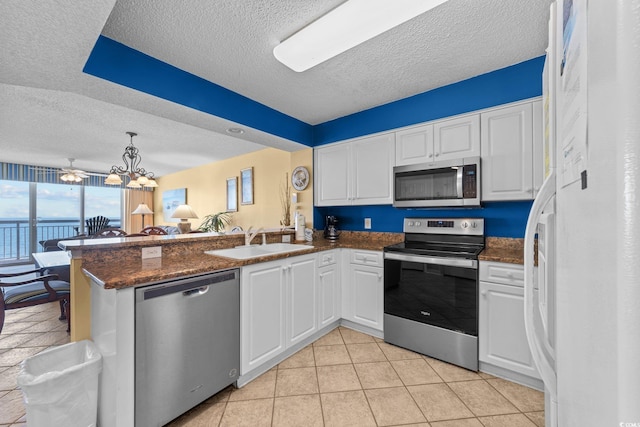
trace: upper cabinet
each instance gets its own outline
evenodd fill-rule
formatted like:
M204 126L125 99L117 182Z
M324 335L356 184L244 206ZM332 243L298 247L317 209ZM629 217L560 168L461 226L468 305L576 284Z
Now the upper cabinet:
M396 166L423 163L431 163L439 161L480 155L480 123L479 114L473 114L451 119L438 121L430 124L407 129L396 132Z
M370 137L360 138L349 141L315 149L314 161L315 179L315 206L360 205L391 204L393 195L392 180L392 171L395 160L395 140L393 132Z
M536 159L541 156L541 111L534 114L534 109L541 109L541 103L537 101L524 103L488 111L481 114L481 148L482 170L482 201L517 200L528 200L534 198L541 183L541 166ZM534 115L537 123L534 125Z

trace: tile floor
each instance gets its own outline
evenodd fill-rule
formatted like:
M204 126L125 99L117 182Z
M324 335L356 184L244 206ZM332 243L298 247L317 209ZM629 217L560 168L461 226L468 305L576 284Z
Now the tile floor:
M542 393L483 373L476 373L387 344L376 338L345 328L339 327L240 389L227 388L169 424L173 427L182 426L373 426L494 427L544 426L544 405ZM52 346L67 343L66 322L58 320L58 303L44 305L9 311L0 338L0 427L26 425L22 392L15 386L21 360Z
M59 302L53 302L48 304L7 311L4 326L0 335L0 427L11 426L26 426L25 410L22 392L17 388L16 379L18 375L21 361L50 347L68 343L69 335L66 331L68 322L58 320L60 313Z

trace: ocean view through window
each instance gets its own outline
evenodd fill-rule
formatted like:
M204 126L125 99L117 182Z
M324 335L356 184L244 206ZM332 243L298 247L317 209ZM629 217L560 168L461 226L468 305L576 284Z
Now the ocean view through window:
M0 238L2 242L0 249L0 264L17 264L30 262L30 253L43 251L39 241L71 237L84 233L84 219L93 216L101 215L109 218L116 228L121 223L122 190L118 188L92 187L74 184L53 184L0 180Z

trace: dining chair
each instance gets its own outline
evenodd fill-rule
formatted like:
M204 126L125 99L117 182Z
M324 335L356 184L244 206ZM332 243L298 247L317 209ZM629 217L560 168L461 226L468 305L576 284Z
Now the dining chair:
M141 233L149 235L167 235L168 233L162 228L154 226L149 226L144 228L139 232Z
M58 275L54 274L43 274L45 269L38 269L8 274L0 274L0 292L3 296L0 300L0 334L5 320L5 311L7 310L38 305L55 301L59 301L61 313L59 320L67 320L67 332L70 332L70 283L62 280L58 280ZM32 274L38 274L35 278ZM9 282L5 279L11 279Z
M107 227L108 228L104 228L95 234L94 237L115 237L126 236L127 232L121 229L117 228L113 228Z

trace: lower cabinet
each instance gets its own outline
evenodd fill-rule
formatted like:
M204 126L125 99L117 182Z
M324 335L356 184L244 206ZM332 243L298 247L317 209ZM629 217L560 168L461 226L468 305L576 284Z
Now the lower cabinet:
M331 250L318 253L317 265L318 267L317 274L318 306L318 328L320 329L340 319L340 272L341 274L339 250Z
M241 275L241 376L281 353L288 347L314 333L317 329L315 271L316 255L305 255L242 267Z
M494 262L480 262L479 339L479 358L482 370L512 379L521 382L533 384L517 374L536 380L541 379L533 361L527 340L524 323L524 309L523 266L519 265Z
M383 271L383 258L381 252L350 249L352 250L344 250L344 261L348 263L343 283L342 304L343 310L342 317L349 321L381 331L383 330L383 312L384 308L383 301L384 296Z

